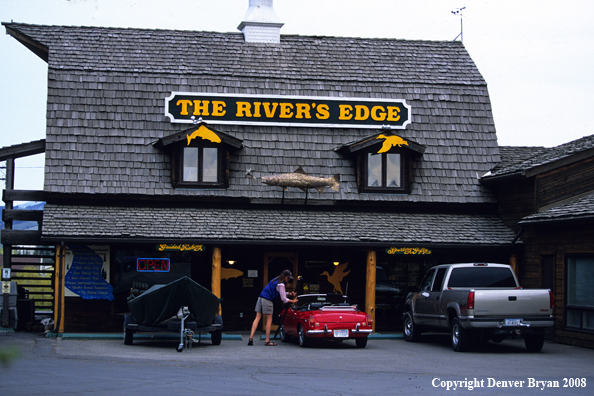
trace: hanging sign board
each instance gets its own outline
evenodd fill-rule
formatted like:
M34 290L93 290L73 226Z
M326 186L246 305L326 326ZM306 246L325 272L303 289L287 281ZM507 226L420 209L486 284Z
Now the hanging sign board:
M404 99L345 98L308 96L238 95L226 94L172 92L171 96L165 99L165 114L172 123L192 123L201 118L205 123L243 125L340 127L347 128L370 128L377 129L388 126L395 129L404 129L411 121L411 109Z
M400 248L392 247L390 248L386 248L386 253L392 255L396 254L413 255L429 255L433 252L429 249L425 248L415 248L417 247L411 248L406 247Z

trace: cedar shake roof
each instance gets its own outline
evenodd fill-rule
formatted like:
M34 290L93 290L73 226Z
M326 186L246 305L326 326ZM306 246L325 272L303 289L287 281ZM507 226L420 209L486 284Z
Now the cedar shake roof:
M70 240L91 240L99 242L143 240L141 241L200 243L263 243L268 245L277 243L308 244L321 241L326 245L346 244L350 246L400 244L420 244L424 246L457 245L511 247L514 234L497 216L481 215L461 215L330 210L318 210L272 209L260 206L256 209L224 208L194 208L126 207L114 206L102 207L75 205L71 206L47 204L44 209L43 230L43 239L50 241Z
M85 27L42 26L3 22L7 32L48 62L48 85L45 191L60 194L141 195L168 198L178 196L215 200L226 199L265 203L281 201L282 190L245 177L247 169L257 178L268 175L293 172L300 165L309 175L325 177L340 173L340 191L309 192L309 203L360 202L457 203L495 203L492 193L478 182L479 177L501 162L487 85L461 42L418 41L283 35L280 44L246 44L241 33L230 33ZM229 187L225 189L175 189L171 184L171 155L152 144L159 140L174 135L188 127L170 123L164 112L164 101L173 91L223 93L404 99L411 107L412 123L395 134L421 145L426 150L412 165L412 186L410 194L362 194L357 191L355 158L332 149L368 137L374 131L367 129L214 125L217 129L243 142L243 148L230 153ZM284 194L287 201L304 199L303 191L291 189Z
M589 157L594 156L594 135L590 135L552 148L536 147L500 147L501 157L501 163L497 165L494 169L482 178L483 181L487 181L496 180L497 178L515 176L515 175L528 177L538 174L540 169L547 170Z
M594 221L594 192L590 192L590 193L577 198L570 201L559 204L535 214L524 217L518 224L526 224L543 223L567 221L588 221L591 225Z

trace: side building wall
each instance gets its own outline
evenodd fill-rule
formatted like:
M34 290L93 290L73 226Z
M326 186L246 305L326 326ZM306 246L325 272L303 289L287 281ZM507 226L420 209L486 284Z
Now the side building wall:
M556 304L555 314L556 318L554 341L570 345L594 348L594 333L568 328L566 324L567 316L566 304L567 298L567 255L594 255L594 224L550 224L548 225L530 225L525 227L522 237L525 243L524 259L519 272L520 284L526 288L551 288L554 293Z

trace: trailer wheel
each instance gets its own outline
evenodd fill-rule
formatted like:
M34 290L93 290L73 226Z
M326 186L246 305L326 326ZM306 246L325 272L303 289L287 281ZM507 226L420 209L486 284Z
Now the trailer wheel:
M124 344L127 345L132 345L133 343L133 339L134 331L133 331L129 329L125 329L124 332Z
M220 345L222 340L222 330L216 330L212 332L211 333L211 341L213 345Z

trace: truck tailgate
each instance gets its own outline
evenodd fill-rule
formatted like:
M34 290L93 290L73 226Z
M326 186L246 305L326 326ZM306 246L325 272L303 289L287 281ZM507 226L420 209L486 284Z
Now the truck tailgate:
M548 290L512 289L495 290L475 289L474 316L499 316L519 318L530 316L546 316L550 315L550 300Z

